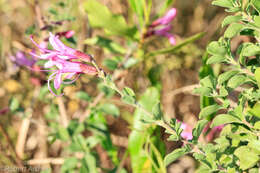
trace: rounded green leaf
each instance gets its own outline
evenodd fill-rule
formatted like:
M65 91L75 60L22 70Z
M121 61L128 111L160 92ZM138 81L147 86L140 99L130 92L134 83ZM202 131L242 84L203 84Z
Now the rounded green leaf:
M234 23L230 25L225 32L224 35L225 38L231 38L239 34L244 27L242 24L236 23Z
M239 122L237 123L241 122L239 119L231 115L227 114L222 114L218 115L214 118L212 122L211 127L213 127L225 124L237 122Z
M244 170L245 170L252 167L258 162L259 158L258 154L256 153L248 147L246 146L242 146L238 148L237 148L234 153L238 158L239 158L240 162L239 164L241 169Z

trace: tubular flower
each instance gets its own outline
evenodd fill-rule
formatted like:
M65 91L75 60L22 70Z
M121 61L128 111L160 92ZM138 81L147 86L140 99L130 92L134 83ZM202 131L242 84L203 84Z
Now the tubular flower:
M31 37L31 41L39 48L42 53L40 56L34 55L36 54L31 53L32 55L37 57L41 59L47 59L57 56L62 59L68 60L75 59L79 59L86 62L91 62L92 58L92 56L88 54L86 54L82 52L71 48L63 44L58 38L58 36L56 36L51 33L50 32L49 41L54 50L51 50L44 48L36 43L33 39L32 35Z
M79 61L75 61L75 59L90 62L92 58L92 56L76 50L66 46L60 41L57 37L50 33L49 41L52 46L53 46L54 50L50 50L42 47L37 44L31 37L32 42L40 49L41 53L41 55L37 55L33 53L30 54L40 59L48 60L47 61L44 65L45 70L40 70L43 71L49 71L54 72L49 76L48 81L48 87L52 94L56 96L57 96L52 90L50 86L50 81L54 79L54 87L56 90L59 89L61 84L70 84L74 82L78 79L79 75L83 73L91 75L93 75L97 74L97 72L96 68L90 65L86 64L83 63ZM72 80L68 82L65 82L61 79L71 79L75 76L76 77ZM49 70L49 68L52 68L55 67L57 68L53 70L53 69Z
M170 33L171 28L172 30L171 22L175 17L177 13L177 11L174 7L167 12L165 16L154 21L149 27L147 32L144 36L145 38L150 36L155 35L167 37L170 43L170 44L175 45L176 43L175 37Z
M177 11L175 8L173 8L169 10L166 14L166 15L161 18L158 19L154 21L151 25L151 27L155 27L159 25L166 25L170 24L171 21L176 17Z

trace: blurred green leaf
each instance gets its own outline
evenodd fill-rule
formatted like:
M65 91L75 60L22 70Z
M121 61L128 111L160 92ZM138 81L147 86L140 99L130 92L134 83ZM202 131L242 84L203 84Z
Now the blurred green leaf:
M146 54L145 56L149 57L150 56L155 56L161 54L175 53L177 51L184 46L186 46L188 44L192 43L197 40L201 38L205 35L205 32L201 32L201 33L196 34L186 39L180 43L176 45L171 47L158 50L151 52Z
M89 21L92 27L103 28L110 34L124 36L126 36L130 38L133 38L135 34L136 30L136 28L132 28L128 27L125 20L123 16L119 15L112 14L110 10L107 7L95 0L87 0L84 5L85 10L87 13Z
M190 152L191 151L187 148L189 147L184 147L176 149L175 150L165 156L167 157L164 158L164 162L165 166L167 166L171 163L178 159L180 157Z
M69 140L70 136L68 131L65 127L61 126L59 126L58 129L57 135L57 139L59 139L65 141Z
M98 173L98 170L96 164L96 158L90 153L85 153L85 155L83 159L82 158L81 163L83 167L80 171L83 173L87 172L92 173ZM83 169L84 168L86 169Z
M126 67L126 69L131 67L138 63L140 61L138 59L134 58L129 58L123 65L125 69Z
M144 152L143 147L146 141L145 140L148 135L152 134L153 130L149 127L149 125L142 123L141 120L145 119L148 115L140 109L136 109L134 116L133 129L129 137L128 146L129 151L131 160L132 170L134 173L138 173L143 171L144 165L147 159L147 157L143 154ZM157 89L152 87L153 88L148 88L145 92L141 97L139 101L139 102L147 111L152 112L152 108L157 104L159 100L160 94ZM149 128L150 130L147 129Z
M126 103L131 104L135 103L136 99L134 91L130 88L128 87L126 87L124 88L122 94L123 92L122 100Z
M13 112L17 111L19 109L20 105L19 101L17 100L19 99L17 99L13 97L13 98L10 99L9 104L9 109Z
M116 53L125 54L126 52L125 48L123 47L119 44L110 39L100 36L95 36L97 37L90 38L85 40L84 43L90 45L96 45L102 47L107 51L111 53Z
M65 160L61 168L61 172L64 173L68 172L69 170L69 172L73 170L73 169L77 167L78 159L74 157L69 158L65 159Z
M31 35L35 33L36 26L34 25L32 25L28 27L25 32L26 35Z
M252 0L252 3L257 11L258 11L259 14L260 12L260 1L258 0Z
M129 3L131 7L136 14L138 18L140 26L141 28L144 24L144 1L142 0L128 0Z
M82 91L80 91L76 93L76 97L82 100L89 101L91 101L91 97L87 94L89 93Z
M112 115L116 117L118 117L120 113L119 109L114 104L108 103L106 103L99 106L99 108L100 110L108 114Z

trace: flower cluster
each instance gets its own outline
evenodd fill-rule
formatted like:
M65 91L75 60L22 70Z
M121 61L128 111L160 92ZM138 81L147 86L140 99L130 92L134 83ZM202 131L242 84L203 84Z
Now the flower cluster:
M169 42L173 45L177 44L176 43L175 37L170 33L171 29L172 29L172 25L170 24L175 17L176 17L177 11L175 8L171 8L166 14L166 15L154 21L149 27L147 32L144 36L144 37L148 37L154 35L163 36L168 38Z
M48 61L44 64L44 68L48 69L47 70L41 70L44 71L52 71L53 73L49 76L48 81L48 87L52 94L56 95L57 96L52 90L50 86L50 81L54 79L54 87L56 90L59 89L62 83L67 84L73 83L79 76L79 74L86 73L84 74L94 75L97 73L97 69L94 67L88 64L83 63L78 60L81 60L85 62L91 63L92 59L92 56L90 55L66 46L59 40L58 36L56 36L51 33L50 32L49 41L49 42L54 49L52 50L47 49L38 44L34 41L32 36L31 35L31 40L39 49L41 53L40 55L37 55L31 52L31 55L40 59L46 60ZM64 79L71 79L75 76L76 76L74 79L69 82L66 82L62 80ZM56 69L54 70L49 70L49 68L53 68L51 67L56 67Z

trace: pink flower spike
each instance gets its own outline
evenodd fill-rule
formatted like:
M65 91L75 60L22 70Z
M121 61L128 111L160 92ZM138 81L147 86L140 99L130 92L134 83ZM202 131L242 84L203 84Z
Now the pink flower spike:
M170 9L166 14L166 15L154 21L151 25L151 27L155 27L159 25L168 25L175 17L177 13L177 10L174 8Z

